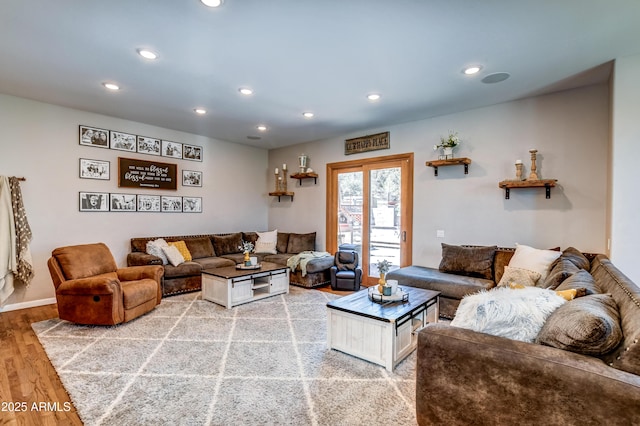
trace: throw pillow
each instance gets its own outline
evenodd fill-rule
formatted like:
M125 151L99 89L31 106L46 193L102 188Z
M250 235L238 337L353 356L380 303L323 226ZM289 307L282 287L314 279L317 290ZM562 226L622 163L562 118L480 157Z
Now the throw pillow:
M562 254L561 251L537 249L524 245L516 244L516 250L508 265L511 266L535 271L541 274L540 282L544 282L548 273L551 264Z
M287 233L279 232L277 235L277 241L276 248L278 253L286 253L287 251L289 236L291 234Z
M561 285L556 288L556 290L563 290L575 288L576 289L584 289L587 295L601 293L592 275L588 272L584 270L580 270L566 279Z
M242 243L242 234L239 232L233 234L218 236L220 235L214 235L212 238L213 243L215 252L217 256L221 256L227 254L241 253L240 247Z
M259 253L277 254L276 247L278 239L278 234L277 229L272 231L266 232L257 232L257 239L255 245L254 252Z
M508 286L513 283L520 284L524 286L535 286L541 276L541 274L537 272L515 267L509 266L504 266L504 272L497 286Z
M184 261L188 262L192 261L192 256L186 245L185 241L180 240L182 241L169 242L168 244L177 248L180 253L184 259Z
M171 265L175 266L179 265L185 261L182 255L176 246L171 246L161 247Z
M622 333L618 308L616 302L610 294L597 294L576 299L560 307L549 317L536 339L537 343L582 354L596 356L606 354L618 346L622 339Z
M572 300L577 297L581 297L585 295L585 293L580 291L577 289L569 289L567 290L559 291L555 291L556 294L562 297L567 301ZM516 289L522 289L527 287L520 284L514 283L509 284L509 288Z
M304 251L315 251L316 232L302 234L290 233L287 248L287 253L300 253Z
M191 238L185 239L186 245L193 259L197 259L216 256L214 250L210 237L198 237L196 238Z
M488 291L483 291L464 297L461 301L451 325L501 337L528 342L533 342L550 314L567 301L553 291L534 287L528 287L518 290L507 287L498 287Z
M572 275L580 270L575 264L568 259L564 258L561 256L552 266L545 280L541 280L538 282L538 286L554 290L565 280Z
M155 239L157 240L147 242L146 247L146 253L152 255L159 257L162 261L163 266L169 263L167 258L162 248L168 246L167 242L163 239Z
M442 259L439 267L439 271L482 278L491 280L493 277L493 262L497 246L475 247L465 247L446 244L442 242Z
M573 247L569 247L564 250L561 257L571 261L574 265L580 269L589 270L590 268L590 262L580 251Z

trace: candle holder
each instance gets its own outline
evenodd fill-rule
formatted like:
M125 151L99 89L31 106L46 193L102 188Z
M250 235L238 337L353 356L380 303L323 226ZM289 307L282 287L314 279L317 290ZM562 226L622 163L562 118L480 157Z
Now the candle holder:
M308 160L308 156L304 154L302 154L298 157L299 163L300 173L305 173L305 172L307 168Z
M530 149L529 151L531 154L531 161L532 161L530 174L527 180L531 181L532 180L539 180L539 178L537 174L536 157L537 149Z
M516 170L516 181L522 181L523 179L522 175L523 171L523 165L520 161L520 163L516 162L515 164Z
M281 191L283 192L287 192L287 171L286 164L283 164L282 172L283 176L281 183Z
M276 171L275 174L275 192L280 192L279 185L280 187L280 179L278 171Z

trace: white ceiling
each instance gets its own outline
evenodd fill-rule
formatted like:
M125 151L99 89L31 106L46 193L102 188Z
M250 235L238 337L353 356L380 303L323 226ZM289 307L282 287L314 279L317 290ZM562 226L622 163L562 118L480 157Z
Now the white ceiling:
M640 53L640 0L228 0L218 9L205 8L198 0L0 0L0 93L13 95L244 144L272 148L343 135L352 132L430 117L602 81L609 77L610 65L599 66L616 58ZM497 84L483 84L481 79L495 72L510 72L511 78ZM143 60L135 51L147 47L159 53L156 61ZM484 66L480 73L471 77L463 75L461 69L474 63ZM120 92L109 92L100 85L108 80L121 86ZM250 87L256 92L248 98L238 94L239 87ZM379 92L383 98L374 104L365 98L371 92ZM209 112L201 117L192 112L195 107L205 107ZM302 111L314 111L314 119L302 118ZM258 133L257 124L267 124L269 131ZM260 136L262 140L250 140L248 136Z

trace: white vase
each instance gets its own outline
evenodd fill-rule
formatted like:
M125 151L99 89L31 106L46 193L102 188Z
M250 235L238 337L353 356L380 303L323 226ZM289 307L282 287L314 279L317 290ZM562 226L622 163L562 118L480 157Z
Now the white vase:
M445 157L445 159L449 159L453 158L453 147L443 147L443 154Z

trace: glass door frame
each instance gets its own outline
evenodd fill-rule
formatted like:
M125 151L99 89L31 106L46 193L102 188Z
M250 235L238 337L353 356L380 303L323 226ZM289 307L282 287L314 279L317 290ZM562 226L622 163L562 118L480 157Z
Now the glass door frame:
M327 164L327 195L326 204L327 208L326 215L326 250L331 253L335 253L338 249L338 229L339 225L338 214L338 174L357 171L363 171L363 214L362 223L367 232L362 232L362 255L360 261L360 266L363 271L363 286L374 285L378 278L368 276L369 266L368 252L369 242L370 205L369 200L369 174L370 170L392 167L401 167L401 199L400 212L401 216L400 227L400 267L412 265L413 195L414 153L408 153L385 156L354 160Z

